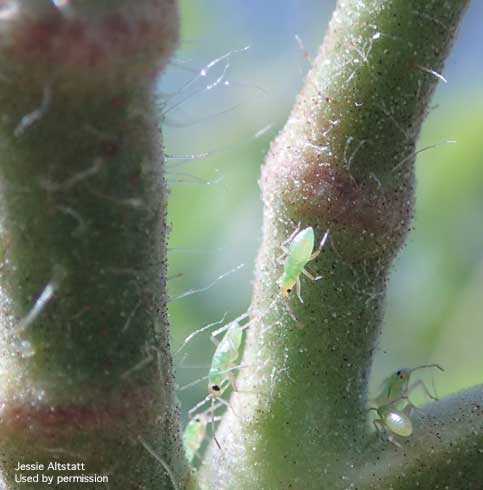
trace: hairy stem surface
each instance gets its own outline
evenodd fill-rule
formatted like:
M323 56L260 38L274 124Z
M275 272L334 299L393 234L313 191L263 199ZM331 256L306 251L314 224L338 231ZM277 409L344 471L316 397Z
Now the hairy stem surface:
M351 474L358 490L381 490L390 488L396 490L411 490L415 488L431 489L438 488L462 488L475 489L480 488L483 477L483 467L481 463L483 442L483 385L462 391L422 407L413 417L414 431L413 435L405 441L399 440L402 449L376 439L364 456L364 462Z
M44 472L55 477L88 474L108 475L110 488L173 488L172 479L182 489L188 474L180 449L167 326L165 282L166 263L165 188L162 171L162 151L153 100L154 80L177 42L177 13L174 1L135 1L90 1L68 1L62 8L49 1L17 1L4 7L0 28L0 102L2 109L0 128L1 230L2 234L1 299L2 330L0 355L2 416L0 422L1 463L7 488L52 488L47 483L20 484L17 463L84 462L85 471ZM98 489L103 483L63 483L70 488ZM167 465L172 476L146 449L151 448Z
M261 182L264 204L263 241L257 264L255 291L251 311L256 320L250 328L238 384L239 393L235 393L217 436L224 451L212 446L201 476L208 489L297 489L348 488L346 476L367 445L367 387L373 353L380 331L382 308L389 268L408 231L413 210L415 145L423 117L468 0L422 2L418 0L340 0L328 34L286 126L272 146L263 169ZM276 260L281 253L280 244L288 238L300 221L302 227L313 226L318 241L330 229L330 239L319 258L307 266L313 274L324 278L314 283L302 276L302 305L293 294L286 299L279 293L277 283L282 271Z

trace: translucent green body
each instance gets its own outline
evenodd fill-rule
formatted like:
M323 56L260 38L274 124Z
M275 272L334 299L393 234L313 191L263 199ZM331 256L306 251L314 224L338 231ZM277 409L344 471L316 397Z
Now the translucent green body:
M392 407L381 407L377 412L380 418L381 425L382 425L390 432L402 437L408 437L412 434L413 430L413 426L408 413L404 411L397 410Z
M413 431L412 423L409 416L411 411L414 407L413 403L409 400L409 395L417 386L421 386L422 388L429 397L435 399L422 381L418 381L410 385L411 374L415 371L427 368L436 368L442 371L444 370L439 364L425 364L411 369L407 368L400 369L388 377L382 382L379 394L372 402L377 406L371 409L376 411L379 417L373 422L378 430L382 427L387 431L403 437L409 437Z
M191 464L194 458L201 446L206 435L206 425L207 423L205 415L198 415L189 422L185 429L183 436L183 444L186 456L189 462Z
M381 407L392 404L399 401L408 394L410 377L412 370L407 368L402 368L387 378L382 382L380 394L375 398L374 403L379 407Z
M220 395L219 391L216 387L220 388L222 383L227 379L230 369L235 367L238 359L243 337L243 329L235 322L227 331L215 351L208 376L208 387L210 392L215 396Z
M281 280L281 287L286 289L288 288L292 288L311 256L313 252L315 240L314 232L312 227L309 227L302 230L293 238L288 247L288 251L286 260L284 264L284 271Z

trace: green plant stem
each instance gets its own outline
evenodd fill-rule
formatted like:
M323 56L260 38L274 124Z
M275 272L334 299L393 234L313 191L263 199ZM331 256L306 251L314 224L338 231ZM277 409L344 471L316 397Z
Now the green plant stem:
M372 357L379 336L384 296L390 265L409 229L413 209L415 144L428 104L468 1L370 0L340 0L330 25L330 29L286 126L272 146L263 169L261 182L264 204L263 241L257 263L255 290L251 311L256 320L250 327L244 356L237 384L240 392L233 395L229 410L217 435L224 452L212 446L200 476L207 489L295 489L348 488L345 477L368 443L367 387ZM331 240L318 259L309 264L310 271L324 278L314 283L302 276L302 305L294 295L283 299L276 285L282 271L275 258L281 254L280 246L299 224L314 227L318 241L329 228ZM288 306L299 322L293 321Z
M98 1L71 2L66 10L57 9L52 2L18 2L10 17L3 17L0 26L0 101L2 108L0 127L1 230L3 246L1 311L3 326L1 340L0 365L2 369L0 439L1 464L7 490L52 488L46 484L19 484L16 463L83 462L86 474L108 475L110 488L173 489L172 479L145 447L149 447L167 464L178 488L183 488L189 476L180 446L166 307L166 193L162 165L163 157L153 95L156 72L164 66L177 41L177 14L175 2L147 0L133 3L112 0ZM101 488L102 483L75 483L68 488ZM67 471L48 473L54 476L80 474Z
M479 385L424 406L413 415L414 432L412 436L404 441L397 439L402 445L402 449L383 441L375 441L368 452L364 456L364 462L354 470L353 476L358 490L380 490L390 488L396 490L411 490L415 488L431 489L440 487L477 489L483 480L483 468L481 464L483 437L483 386Z

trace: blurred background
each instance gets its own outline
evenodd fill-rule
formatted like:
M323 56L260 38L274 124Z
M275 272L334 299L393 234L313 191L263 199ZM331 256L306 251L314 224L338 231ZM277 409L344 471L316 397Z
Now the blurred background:
M249 304L255 255L259 245L262 213L258 184L260 167L270 142L283 125L309 66L308 58L316 54L335 4L335 0L199 0L182 0L182 43L168 70L159 83L160 107L164 117L164 142L168 156L168 180L170 184L169 219L172 226L169 257L172 332L175 349L192 332L209 323L232 318L246 311ZM384 332L378 350L372 382L373 392L383 378L399 367L411 367L430 362L439 362L447 371L435 375L439 396L483 381L483 226L483 36L483 2L475 1L469 9L444 74L449 83L440 83L418 145L419 149L448 140L457 141L421 153L416 161L418 182L416 216L408 242L394 265L387 302ZM197 336L175 358L183 415L206 394L206 381L185 387L206 374L214 348L206 334ZM430 383L429 373L422 375Z

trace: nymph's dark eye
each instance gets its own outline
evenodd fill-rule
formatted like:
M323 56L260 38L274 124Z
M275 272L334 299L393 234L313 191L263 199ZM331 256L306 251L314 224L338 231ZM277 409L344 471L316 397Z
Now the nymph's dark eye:
M219 392L220 391L220 387L217 385L212 385L212 390L216 392Z
M400 370L398 370L396 374L397 376L401 377L402 371Z
M287 293L291 293L292 289L288 288L290 289L287 289Z
M201 419L200 418L196 418L195 421L196 423L200 423L201 421Z

